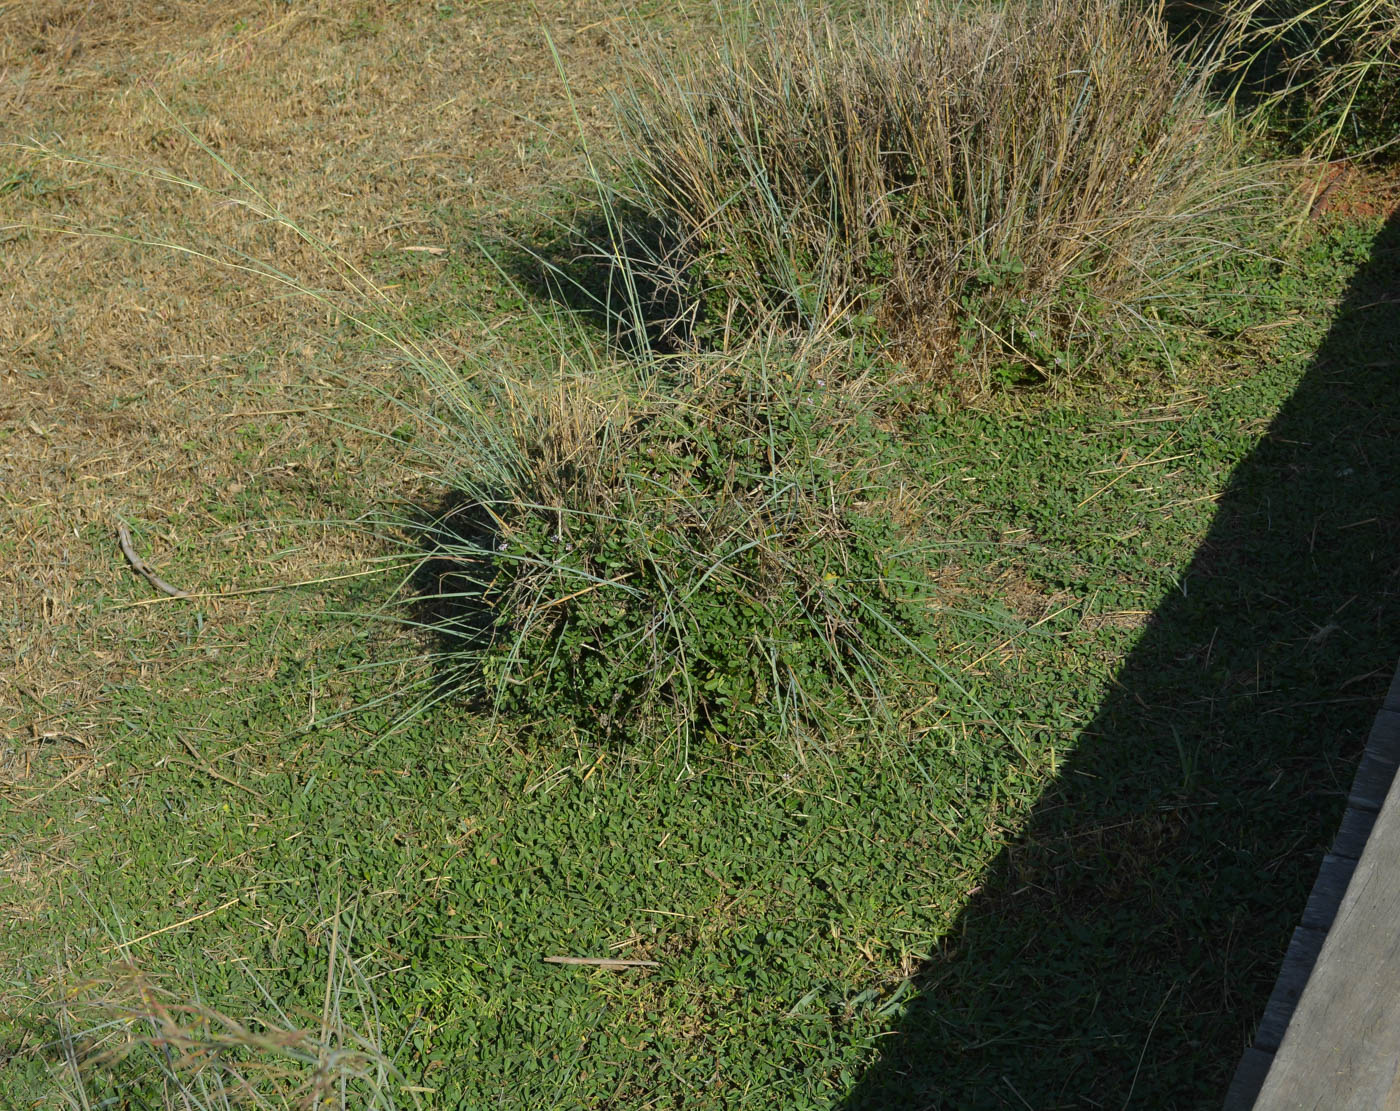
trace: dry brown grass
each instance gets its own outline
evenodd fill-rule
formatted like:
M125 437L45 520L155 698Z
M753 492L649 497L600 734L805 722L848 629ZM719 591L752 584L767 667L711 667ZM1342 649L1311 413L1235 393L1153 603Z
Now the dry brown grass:
M1241 166L1241 136L1211 100L1209 66L1189 67L1150 8L1111 0L1061 0L980 8L934 0L902 16L851 26L799 6L761 6L762 18L733 24L703 54L676 57L663 41L641 54L621 116L626 151L617 168L621 213L638 213L639 268L678 300L701 333L744 331L773 318L810 330L878 319L901 359L920 374L984 391L992 381L1062 382L1099 376L1144 341L1167 352L1170 332L1199 295L1198 274L1239 240L1242 227L1271 205L1261 169Z
M147 1099L158 1089L164 1107L192 1109L245 1107L305 1111L354 1107L374 1111L420 1106L380 1045L383 1029L371 984L350 955L333 944L321 1015L289 1014L269 998L255 1020L236 1018L169 988L131 963L121 963L66 988L50 1008L56 1018L57 1046L67 1067L53 1091L54 1103L81 1111L92 1105L87 1093L95 1080L113 1072L122 1075L131 1099L141 1081Z
M209 155L216 153L388 291L471 247L451 241L447 213L491 214L502 198L558 177L573 152L573 124L543 30L553 37L575 82L573 93L590 121L603 91L591 82L612 20L602 2L471 3L446 16L436 3L300 4L43 0L0 7L0 348L0 741L0 800L33 812L36 841L0 860L0 916L36 916L65 855L56 847L71 818L45 809L57 781L103 770L104 686L121 681L162 686L192 651L221 652L233 700L240 674L269 662L238 650L250 622L278 604L278 594L203 600L205 648L175 634L192 620L187 604L157 604L123 562L112 535L118 515L131 519L142 553L185 589L216 590L292 581L332 572L362 555L344 535L303 529L293 555L271 558L287 541L216 512L240 496L250 518L323 518L353 500L374 501L398 480L376 464L366 437L326 432L317 385L339 374L384 378L383 358L343 339L317 305L246 274L110 237L108 233L269 259L310 286L335 286L334 266L286 229L256 219L218 194L176 187L132 170L169 174L242 193ZM361 397L364 420L389 420ZM447 255L410 251L416 246L446 247Z
M1279 115L1278 125L1292 130L1291 140L1326 160L1341 149L1361 160L1394 158L1399 120L1396 106L1400 91L1400 3L1395 0L1232 0L1215 6L1212 14L1220 20L1229 57L1242 87L1256 97L1258 113Z

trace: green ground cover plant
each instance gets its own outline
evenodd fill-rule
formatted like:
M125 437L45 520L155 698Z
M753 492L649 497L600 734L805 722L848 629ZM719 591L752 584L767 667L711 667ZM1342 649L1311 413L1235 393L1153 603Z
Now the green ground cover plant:
M943 491L925 523L941 544L930 574L969 616L943 615L935 656L988 711L980 719L953 690L893 747L840 746L802 764L788 746L699 759L679 778L674 753L605 743L574 727L520 731L446 702L394 730L395 704L339 716L376 701L412 643L293 606L275 629L254 617L241 635L265 678L227 692L221 660L194 654L163 690L134 683L114 691L114 716L129 724L112 749L101 802L74 783L55 788L90 821L72 847L102 883L74 882L59 914L17 930L35 993L61 964L66 986L96 979L116 957L180 973L171 985L240 1016L269 1013L260 982L295 1023L314 1032L323 1009L333 924L352 911L354 926L341 939L378 1001L378 1047L405 1082L390 1091L402 1106L703 1106L837 1106L916 998L908 974L936 955L965 901L1075 750L1149 613L1174 592L1233 465L1248 454L1303 373L1341 281L1366 252L1367 229L1322 235L1297 266L1256 265L1247 276L1264 294L1227 343L1237 367L1201 372L1169 394L1143 387L1106 400L1000 399L975 408L949 403L917 419L918 469ZM1153 1044L1175 1063L1139 1080L1138 1099L1201 1101L1215 1095L1272 977L1271 957L1235 949L1237 996L1208 1014L1159 1022ZM21 1034L4 1078L14 1102L43 1098L59 1038L41 1029ZM656 960L657 968L579 969L542 963L547 955ZM968 1044L996 1038L1006 1016L991 1004L959 1027ZM245 789L168 759L184 738ZM1115 1070L1131 1021L1102 1050L1103 1086L1127 1085L1132 1069ZM941 1083L965 1093L994 1089L950 1056ZM372 609L384 588L360 584L332 608ZM1289 889L1306 890L1308 860L1287 870ZM483 270L468 265L454 279L475 288ZM1330 834L1308 795L1318 845ZM1196 785L1188 746L1178 772ZM1280 908L1275 925L1285 937L1293 914ZM1252 849L1272 861L1274 837ZM75 952L65 938L96 938Z
M434 246L351 265L323 284L295 283L331 320L296 397L305 426L269 397L233 416L237 459L252 467L306 439L317 482L203 490L139 542L279 519L269 565L336 531L349 562L235 617L204 596L146 607L143 580L123 578L94 607L148 615L110 643L132 669L102 689L102 755L86 778L71 774L63 735L36 738L24 805L0 809L0 834L15 859L82 861L7 931L0 1101L23 1107L812 1107L1097 1105L1194 1106L1216 1100L1259 1011L1351 769L1328 737L1294 749L1277 741L1349 709L1346 745L1396 647L1385 622L1394 444L1386 392L1395 338L1368 315L1393 287L1394 245L1372 221L1308 225L1279 258L1244 241L1277 170L1249 165L1206 80L1116 4L1055 2L990 14L936 6L849 49L860 23L752 23L701 71L667 60L657 101L631 100L630 168L647 142L714 127L684 152L735 177L662 202L600 174L602 265L625 285L621 319L603 291L602 327L532 297L489 257ZM669 281L698 306L666 352L613 345ZM246 196L262 235L340 262L339 248ZM944 110L978 126L919 164L902 145ZM423 213L434 240L466 244L482 234L479 210ZM874 121L871 161L834 173L832 135ZM934 307L931 347L897 333L893 305ZM1319 391L1312 358L1357 266L1369 278L1341 309ZM1338 515L1336 483L1350 480L1355 504L1379 508L1356 522ZM202 553L186 538L171 575L200 575ZM369 11L349 24L355 39L393 33ZM238 584L233 557L202 570L211 585ZM1322 591L1329 551L1356 574ZM99 548L105 526L91 519L73 537ZM943 193L919 176L929 164L946 170ZM645 124L656 104L689 114ZM1273 520L1291 545L1270 557ZM1232 531L1212 532L1223 497Z
M1321 344L1298 352L1295 332L1250 355L1224 391L1206 390L1194 420L1269 411L1267 432L1234 467L1199 545L1174 571L1174 582L1114 674L1113 682L1021 834L1009 846L924 972L923 988L847 1108L1074 1106L1198 1107L1218 1103L1252 1026L1244 1024L1232 1052L1208 1065L1221 1038L1217 1011L1269 993L1324 851L1336 832L1356 765L1400 653L1395 622L1400 584L1394 552L1400 528L1393 497L1399 462L1400 318L1392 303L1400 268L1400 221L1393 216L1377 237L1314 241L1301 256L1314 266L1294 276L1254 277L1303 313L1318 313L1323 274L1344 257L1358 266ZM1092 545L1103 589L1134 559L1138 538L1187 506L1170 501L1142 517L1121 519L1123 546L1102 538ZM1049 544L1075 516L1065 509L1027 513L1026 524ZM1282 407L1260 406L1276 373L1290 381ZM1186 433L1194 452L1204 464L1224 445ZM1142 497L1158 497L1158 480L1137 469ZM1064 449L1053 435L1041 441L1051 453Z

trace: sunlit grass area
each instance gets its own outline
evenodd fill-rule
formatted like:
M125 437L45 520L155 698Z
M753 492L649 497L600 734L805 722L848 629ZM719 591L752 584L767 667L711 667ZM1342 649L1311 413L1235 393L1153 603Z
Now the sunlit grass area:
M174 8L148 21L119 5L0 11L0 99L14 114L0 175L0 234L11 259L0 320L3 762L0 1100L22 1107L838 1107L1193 1106L1217 1100L1264 1002L1395 654L1393 362L1394 178L1380 165L1322 178L1243 125L1140 8L1065 0L1031 11L684 11L429 5ZM140 558L187 598L155 590L116 542L122 521Z

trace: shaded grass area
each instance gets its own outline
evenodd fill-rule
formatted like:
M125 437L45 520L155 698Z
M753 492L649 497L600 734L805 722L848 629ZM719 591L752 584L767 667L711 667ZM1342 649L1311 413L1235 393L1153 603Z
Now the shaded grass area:
M1145 1044L1153 1055L1134 1096L1155 1107L1213 1091L1268 986L1277 953L1261 925L1285 937L1314 861L1299 846L1327 840L1330 817L1311 792L1344 790L1349 754L1298 725L1362 713L1385 660L1357 662L1385 646L1359 600L1335 620L1311 603L1270 625L1258 618L1271 584L1268 537L1239 515L1203 596L1191 588L1191 633L1164 638L1144 617L1169 598L1208 529L1229 468L1249 455L1301 379L1348 269L1368 251L1365 229L1319 231L1300 268L1262 265L1221 279L1260 290L1247 315L1221 316L1215 369L1195 371L1168 394L1131 387L1099 403L1001 399L980 410L948 405L911 429L934 497L925 520L941 599L1006 617L942 621L940 656L996 720L972 720L958 699L933 704L901 748L875 755L855 745L808 763L708 758L683 780L674 765L537 730L527 743L506 724L443 708L391 733L392 705L331 721L341 708L378 699L414 648L378 629L315 616L299 601L227 634L242 655L235 687L223 659L191 652L156 686L133 680L108 689L114 737L95 779L64 782L56 757L36 803L66 821L68 859L84 862L39 916L11 928L9 996L46 997L125 955L226 1011L261 1012L259 982L289 1011L319 1012L333 923L354 921L346 945L374 989L387 1024L381 1044L431 1107L831 1107L853 1091L870 1106L998 1105L1002 1072L1038 1105L1122 1087ZM1285 432L1264 449L1294 482L1266 508L1295 541L1305 519L1349 525L1351 504L1327 501L1339 465L1354 468L1355 498L1379 497L1386 447L1380 422L1317 458ZM44 1101L50 1091L42 1008L4 1021L14 1056L0 1078L0 1102ZM1214 814L1254 812L1279 773L1290 822L1220 863ZM1279 702L1314 702L1282 737L1255 688L1252 646L1277 642L1274 686L1295 685ZM1171 707L1125 725L1114 673L1144 635L1122 683ZM617 972L546 965L551 955L655 960L660 967ZM1079 784L1078 768L1100 776L1076 808L1038 800L1045 783ZM0 816L6 848L24 851L36 811L16 806ZM1375 522L1344 531L1361 575L1382 538ZM480 268L448 268L434 294L482 285ZM1351 409L1306 394L1298 412L1343 423ZM1155 990L1198 956L1206 969L1166 999ZM374 610L382 587L339 595L335 609ZM1063 932L1037 941L1039 921L1071 906ZM987 868L1009 850L1017 879L986 881ZM911 1006L906 977L924 963L934 970ZM1361 341L1364 314L1343 317L1333 334ZM1235 935L1197 927L1230 921L1223 899L1238 901ZM1219 897L1190 881L1213 859ZM1222 625L1208 666L1200 654L1208 621ZM1194 746L1247 719L1252 734ZM1219 782L1254 784L1237 798L1217 791ZM1240 596L1241 563L1259 592ZM1036 891L1069 886L1067 905ZM1081 1012L1112 1018L1079 1027ZM878 1046L883 1062L859 1080Z
M850 1108L1206 1106L1220 1099L1263 1007L1321 857L1336 830L1362 745L1400 653L1396 616L1400 595L1400 420L1400 222L1393 217L1380 233L1300 383L1230 479L1206 538L1162 602L1025 829L1010 843L919 977L920 993L845 1106ZM1206 403L1261 415L1278 370L1265 370ZM1053 496L1020 513L1049 545L1072 540L1072 519L1055 512ZM1063 581L1085 583L1068 559L1055 574Z
M1163 11L1175 31L1203 42L1224 42L1224 54L1217 81L1251 111L1259 112L1273 140L1286 149L1310 149L1328 159L1336 155L1363 160L1394 161L1396 154L1397 95L1400 91L1400 6L1393 0L1357 0L1347 3L1312 3L1296 0L1235 0L1223 3L1201 3L1196 0L1168 0Z

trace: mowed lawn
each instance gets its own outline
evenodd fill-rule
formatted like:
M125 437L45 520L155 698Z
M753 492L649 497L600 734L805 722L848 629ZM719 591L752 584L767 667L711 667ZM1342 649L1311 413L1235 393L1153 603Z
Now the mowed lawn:
M1174 379L1127 379L1100 393L950 397L902 428L926 495L910 515L929 554L943 683L897 740L812 751L606 746L569 727L497 717L451 699L406 719L404 688L424 675L425 639L385 617L411 565L355 520L445 492L407 466L393 436L418 387L397 352L306 293L344 288L344 269L242 201L255 188L381 292L380 311L449 367L501 360L547 375L560 358L541 306L479 249L556 211L583 169L578 130L604 144L623 18L607 3L131 5L109 0L0 9L0 630L0 1104L66 1107L80 1084L64 1055L121 1039L109 1021L163 998L350 1049L373 1045L395 1072L380 1088L403 1107L1201 1107L1219 1098L1264 1003L1395 658L1396 323L1390 313L1400 262L1385 182L1354 180L1310 221L1288 260L1250 259L1218 274L1218 318L1179 349ZM90 1106L161 1106L146 1054L82 1065ZM126 564L115 534L122 521L142 555L191 599L161 596ZM699 4L636 15L684 45L710 17ZM273 262L300 290L237 267L251 258Z

